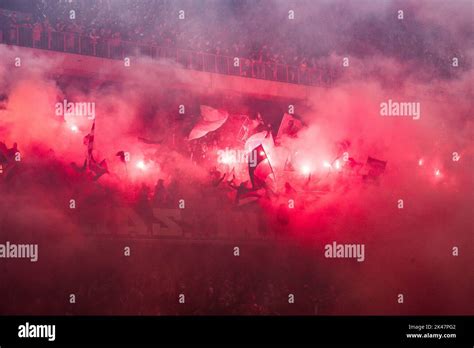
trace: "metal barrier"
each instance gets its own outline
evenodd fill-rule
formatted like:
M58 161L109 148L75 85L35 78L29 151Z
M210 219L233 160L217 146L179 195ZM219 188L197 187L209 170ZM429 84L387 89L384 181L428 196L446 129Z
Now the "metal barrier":
M268 62L254 61L246 58L232 57L168 47L164 47L140 44L135 42L125 41L115 39L105 40L82 36L77 33L38 30L27 26L4 25L0 30L0 43L28 47L113 59L122 59L140 55L144 55L156 59L168 59L179 63L183 68L214 73L275 81L296 84L319 86L332 84L333 75L330 69L299 67Z

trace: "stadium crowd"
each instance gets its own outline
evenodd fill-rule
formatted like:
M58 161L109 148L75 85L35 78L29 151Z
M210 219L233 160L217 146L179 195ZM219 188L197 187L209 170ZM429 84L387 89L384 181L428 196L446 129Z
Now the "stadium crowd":
M283 30L272 31L271 25L260 20L258 14L266 10L265 3L252 3L252 13L246 5L246 1L214 2L210 0L195 2L176 2L168 0L156 1L147 0L139 1L132 0L118 1L105 0L97 1L51 1L31 0L18 2L5 0L2 6L5 10L25 11L25 15L7 11L0 12L3 35L8 35L9 28L18 24L31 27L38 36L40 31L74 32L89 37L95 42L102 40L111 40L117 42L122 40L165 47L173 47L231 57L247 58L257 62L268 62L307 68L316 67L318 55L305 43L312 38L298 36L289 25ZM180 21L178 17L180 8L184 9L185 20ZM76 18L70 19L72 9ZM214 10L206 11L207 5Z

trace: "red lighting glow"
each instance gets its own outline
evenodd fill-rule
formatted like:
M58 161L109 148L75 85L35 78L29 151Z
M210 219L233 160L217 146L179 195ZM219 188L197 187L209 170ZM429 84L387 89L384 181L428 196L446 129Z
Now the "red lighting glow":
M224 156L223 155L221 162L224 164L229 164L233 163L233 160L231 156L226 156L228 155Z
M137 161L136 167L144 171L148 168L147 167L143 161L139 161L138 163Z
M305 175L306 175L310 174L311 170L311 168L307 165L303 165L301 168L301 172Z

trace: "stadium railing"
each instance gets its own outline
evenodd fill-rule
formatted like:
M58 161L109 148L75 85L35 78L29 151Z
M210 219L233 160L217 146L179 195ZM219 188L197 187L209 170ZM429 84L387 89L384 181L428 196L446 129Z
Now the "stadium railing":
M135 42L113 39L106 40L85 36L72 32L60 32L53 30L44 30L38 26L11 25L0 28L0 43L41 49L113 59L118 59L122 60L127 57L142 55L157 59L165 58L176 62L186 69L275 81L296 84L319 86L330 85L334 77L333 70L328 66L315 68L299 67L269 62L256 61L245 58L232 57L183 49L174 47L169 47L141 44Z

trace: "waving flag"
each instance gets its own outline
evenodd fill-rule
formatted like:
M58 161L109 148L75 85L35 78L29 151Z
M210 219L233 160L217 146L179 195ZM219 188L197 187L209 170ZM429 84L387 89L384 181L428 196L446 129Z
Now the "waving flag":
M262 145L266 148L265 149L269 150L273 149L274 143L273 137L270 131L261 131L263 132L256 133L249 137L246 142L245 145L245 149L246 151L250 151L256 148L257 146Z
M228 112L215 109L211 107L202 105L200 106L201 114L201 119L194 127L191 131L188 137L188 140L192 140L200 138L204 136L210 132L218 129L225 123L229 116Z
M255 162L249 161L248 169L249 171L249 175L253 188L256 189L261 188L267 186L267 177L272 176L273 183L275 181L275 177L274 172L267 155L266 151L262 145L258 145L257 147L253 149L251 156L257 159Z
M95 177L93 179L94 181L98 180L101 176L107 173L109 173L107 164L105 159L100 162L100 163L96 161L92 158L91 162L89 163L89 167L91 171L95 174Z
M247 140L250 129L250 124L251 122L248 116L245 116L244 120L239 130L238 136L237 136L239 141L244 142Z
M280 138L285 135L289 137L296 137L298 132L303 126L302 122L293 116L289 114L285 113L280 124L280 126L277 134L277 138Z
M368 157L366 164L367 175L363 175L363 179L366 180L371 180L375 181L376 180L384 173L386 166L387 162L370 157Z
M366 165L369 166L369 175L380 176L385 170L387 162L370 157L368 157Z

